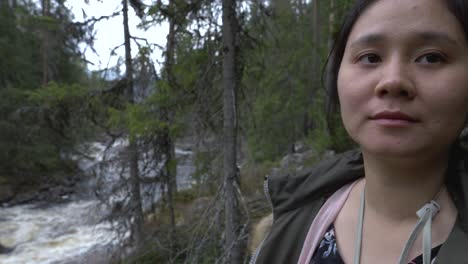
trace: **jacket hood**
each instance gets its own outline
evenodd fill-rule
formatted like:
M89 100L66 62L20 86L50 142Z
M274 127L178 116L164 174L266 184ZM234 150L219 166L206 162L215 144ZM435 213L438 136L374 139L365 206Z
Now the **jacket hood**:
M364 176L364 170L362 156L360 150L353 150L338 155L330 159L321 162L310 168L306 168L298 172L283 174L273 174L268 177L268 188L273 208L273 214L276 215L295 209L312 200L329 196L342 186L359 178Z

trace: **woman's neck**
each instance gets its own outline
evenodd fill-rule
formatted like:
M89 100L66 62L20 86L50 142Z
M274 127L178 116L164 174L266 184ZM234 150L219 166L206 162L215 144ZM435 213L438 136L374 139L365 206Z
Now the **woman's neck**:
M374 213L377 217L381 217L390 221L400 222L405 220L412 221L417 218L416 213L422 206L434 198L439 192L443 186L447 167L447 156L437 158L415 161L417 160L394 160L379 158L369 154L363 153L366 179L365 185L366 195L366 211Z

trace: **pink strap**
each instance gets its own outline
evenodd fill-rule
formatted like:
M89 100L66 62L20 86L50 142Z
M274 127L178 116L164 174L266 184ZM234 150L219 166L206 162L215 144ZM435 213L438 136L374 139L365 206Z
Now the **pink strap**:
M334 193L325 203L321 208L313 222L310 227L303 245L299 259L297 264L309 264L313 254L319 243L325 234L330 225L333 223L348 197L350 192L354 186L358 181L352 183L344 186Z

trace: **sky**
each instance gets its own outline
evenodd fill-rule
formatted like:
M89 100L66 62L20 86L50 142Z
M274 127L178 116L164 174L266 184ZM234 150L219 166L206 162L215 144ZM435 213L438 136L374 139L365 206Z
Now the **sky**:
M124 43L123 22L123 16L120 15L106 20L102 20L95 25L96 37L94 44L94 48L97 54L93 52L90 48L87 48L85 44L81 44L80 48L85 51L86 59L95 65L88 64L88 70L97 70L116 65L119 57L124 58L124 47L122 46L115 51L117 55L111 56L111 50ZM89 0L89 4L85 4L85 0L68 0L67 5L73 13L75 22L84 21L83 10L89 20L92 17L108 16L117 11L122 9L121 0ZM168 32L168 23L151 27L147 32L136 27L140 20L136 15L132 8L129 8L129 20L130 34L136 37L148 39L148 42L157 44L164 47L166 43L166 36ZM156 63L156 69L159 70L162 62L162 51L155 49L152 58ZM136 55L138 51L136 44L132 42L132 56ZM122 71L125 69L123 65ZM143 2L148 3L148 1Z

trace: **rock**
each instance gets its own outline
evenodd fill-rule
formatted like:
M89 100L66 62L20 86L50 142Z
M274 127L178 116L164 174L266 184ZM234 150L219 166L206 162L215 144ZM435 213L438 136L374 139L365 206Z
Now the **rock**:
M280 167L283 169L287 169L288 168L296 165L300 163L301 161L302 155L298 154L289 154L284 157L283 158L280 163Z
M0 243L0 254L8 254L14 250L14 248L12 248L4 246Z
M334 157L336 155L335 151L331 150L327 150L323 155L323 159L328 159Z
M32 201L37 200L38 195L36 191L27 191L25 192L21 192L16 195L15 196L12 200L10 205L14 205L27 203Z
M8 201L12 199L15 195L13 188L13 186L9 185L0 185L0 203L3 203Z
M301 153L306 151L307 150L306 145L302 142L297 142L293 144L293 149L294 153Z
M304 161L305 160L312 160L310 159L316 160L320 158L318 152L316 150L312 149L311 149L309 150L308 150L303 153L302 153Z
M286 156L281 160L280 165L281 169L283 170L287 170L291 168L296 168L300 166L303 166L305 161L313 158L317 156L316 152L312 150L307 151L302 153L298 153L290 154Z
M287 171L291 169L296 169L296 171L298 167L303 167L307 161L312 160L316 160L320 158L318 152L314 148L306 146L303 142L297 142L293 144L293 152L287 155L281 160L280 165L280 170Z

